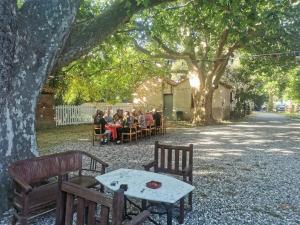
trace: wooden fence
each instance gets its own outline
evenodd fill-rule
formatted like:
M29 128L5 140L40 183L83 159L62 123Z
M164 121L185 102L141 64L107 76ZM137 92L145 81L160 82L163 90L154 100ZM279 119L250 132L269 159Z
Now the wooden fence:
M112 115L116 113L117 109L122 109L125 111L131 111L133 108L133 104L129 103L119 103L115 105L111 105L106 103L98 103L96 104L84 104L79 106L69 105L64 105L56 106L55 109L55 116L56 126L67 125L85 124L94 122L93 121L93 116L97 110L95 109L99 109L103 111L107 111L109 108Z

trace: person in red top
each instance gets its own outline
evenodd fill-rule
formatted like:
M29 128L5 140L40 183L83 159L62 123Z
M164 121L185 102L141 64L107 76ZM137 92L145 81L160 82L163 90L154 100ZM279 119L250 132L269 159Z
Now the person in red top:
M152 113L148 112L145 114L145 118L147 127L151 126L152 125L154 120L153 117Z

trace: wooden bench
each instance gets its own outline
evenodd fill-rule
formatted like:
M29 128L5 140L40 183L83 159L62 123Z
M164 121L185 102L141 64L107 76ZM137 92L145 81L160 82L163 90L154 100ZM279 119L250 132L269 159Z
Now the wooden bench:
M56 201L59 191L58 176L63 175L71 182L83 187L92 188L98 187L101 191L102 188L94 177L100 174L104 174L108 164L102 161L89 153L81 151L69 151L45 156L17 161L10 165L9 169L9 173L12 178L14 195L13 202L14 211L12 223L14 225L18 220L21 225L27 225L29 219L55 209L56 205Z

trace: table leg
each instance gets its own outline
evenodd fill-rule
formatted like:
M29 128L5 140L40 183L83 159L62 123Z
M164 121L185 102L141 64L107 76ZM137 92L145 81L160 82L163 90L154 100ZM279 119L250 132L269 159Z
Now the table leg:
M167 225L172 225L172 218L173 208L173 204L168 204L167 206L166 204L167 216Z
M142 202L142 210L146 210L147 208L147 201L143 199Z
M180 209L179 220L179 224L183 224L184 220L184 197L180 199Z

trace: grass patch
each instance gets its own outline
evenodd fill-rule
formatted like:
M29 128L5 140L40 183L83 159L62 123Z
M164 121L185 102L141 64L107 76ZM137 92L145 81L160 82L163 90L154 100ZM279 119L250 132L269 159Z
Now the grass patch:
M84 124L85 125L76 125L64 126L56 127L45 129L37 129L37 139L38 149L39 147L41 155L49 153L49 148L62 143L66 141L90 140L91 140L91 126L89 123L88 125Z

